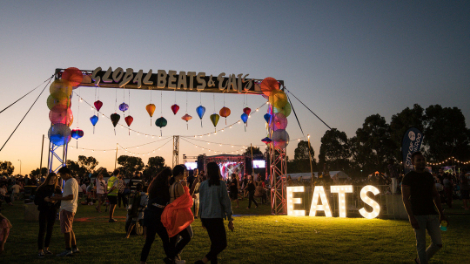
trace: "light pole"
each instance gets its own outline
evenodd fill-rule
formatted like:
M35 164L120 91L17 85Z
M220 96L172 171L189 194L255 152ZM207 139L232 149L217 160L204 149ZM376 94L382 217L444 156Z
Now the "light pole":
M20 176L21 174L21 160L19 158L18 160L20 163Z

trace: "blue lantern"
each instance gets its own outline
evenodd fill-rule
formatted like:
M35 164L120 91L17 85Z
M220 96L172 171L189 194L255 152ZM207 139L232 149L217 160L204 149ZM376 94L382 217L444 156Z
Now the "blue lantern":
M245 123L245 132L246 130L246 124L248 119L248 115L245 113L244 112L241 116L242 121Z
M95 126L99 119L97 115L95 115L91 117L90 120L93 126L93 134L94 132Z
M270 115L272 114L266 113L264 116L265 121L269 124L272 116Z
M128 110L129 108L129 106L127 104L123 102L123 103L119 105L119 110L124 112Z
M204 106L201 105L197 107L196 110L196 111L198 115L201 120L201 128L202 126L202 119L205 113L206 109Z

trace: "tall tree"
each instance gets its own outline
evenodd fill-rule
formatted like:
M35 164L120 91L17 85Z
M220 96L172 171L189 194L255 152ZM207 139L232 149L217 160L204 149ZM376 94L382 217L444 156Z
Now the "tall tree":
M390 126L390 133L391 139L394 144L394 156L396 160L401 161L402 157L402 149L401 151L403 137L404 133L411 127L415 127L424 133L424 127L425 123L424 116L424 110L419 104L414 104L413 108L411 109L408 107L403 110L399 113L392 116Z
M294 160L290 161L291 162L288 161L288 170L293 172L308 172L312 170L310 169L316 170L317 164L316 165L316 160L314 157L314 152L313 148L308 146L308 141L303 141L303 140L298 142L297 147L294 151ZM310 160L309 151L312 158L312 164L310 164ZM292 170L289 167L293 167Z
M248 146L250 147L247 147L244 153L244 155L251 156L251 148L253 149L253 153L254 157L256 155L263 155L263 154L259 147L254 147Z
M363 126L356 131L356 138L358 146L357 151L363 151L370 152L370 154L364 153L358 153L358 156L366 157L364 158L366 170L379 170L384 171L389 159L393 157L393 149L394 145L390 136L390 127L386 122L385 118L377 114L366 117Z
M143 175L147 180L156 175L161 171L162 171L165 166L165 160L164 158L159 156L154 156L156 157L151 157L149 158L146 166L145 165L145 170L143 171Z
M109 172L106 168L102 167L98 167L100 168L96 169L92 175L92 177L97 177L99 173L102 173L103 175L103 177L111 177L112 173L113 172Z
M100 163L93 157L92 156L88 157L80 155L78 158L78 163L80 167L84 168L86 173L92 173L97 165Z
M118 164L122 166L120 169L123 174L129 176L135 172L140 171L144 168L144 164L141 158L132 156L123 155L118 158Z
M426 108L425 117L425 127L423 144L425 145L426 155L433 161L441 161L451 156L453 156L461 160L468 160L470 157L470 148L469 144L470 134L470 130L466 128L465 118L459 108L455 107L452 108L448 107L443 108L439 105L432 105Z
M323 167L323 164L328 164L330 170L335 170L348 171L349 167L349 163L350 153L348 139L346 133L333 128L332 130L327 130L321 140L319 159L320 166Z
M4 162L0 162L0 173L3 174L11 175L13 172L15 167L14 167L10 161L2 161Z
M36 169L31 171L31 175L37 177L41 177L42 175L47 176L48 172L48 169L43 167L44 168L39 169L39 168Z

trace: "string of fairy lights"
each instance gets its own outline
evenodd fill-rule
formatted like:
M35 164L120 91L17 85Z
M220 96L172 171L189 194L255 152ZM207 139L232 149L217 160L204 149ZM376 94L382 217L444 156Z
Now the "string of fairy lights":
M450 161L452 161L459 164L463 164L465 165L470 164L470 161L464 162L465 161L461 161L452 156L453 157L450 157L446 159L445 160L440 162L436 162L432 163L433 162L428 162L428 165L435 166L439 165L443 165L449 162Z
M208 152L212 152L215 154L221 153L222 154L232 154L245 153L243 152L247 149L246 148L244 145L243 147L236 150L227 152L223 151L219 151L206 147L198 145L184 138L181 139L186 142L195 146L195 148L198 148L204 151L207 150ZM232 145L233 148L236 145Z

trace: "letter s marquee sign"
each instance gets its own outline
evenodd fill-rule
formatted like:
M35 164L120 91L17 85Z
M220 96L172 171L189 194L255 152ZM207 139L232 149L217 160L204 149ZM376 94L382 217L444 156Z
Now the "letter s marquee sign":
M179 91L207 92L218 93L235 93L262 94L259 84L263 79L248 79L249 74L231 74L227 75L223 72L215 76L212 75L208 76L203 72L190 72L181 71L177 72L172 70L167 71L163 70L159 70L154 74L152 69L145 73L141 70L135 72L131 67L124 70L120 66L114 70L110 67L105 71L100 67L92 71L82 70L84 78L80 86L98 87L109 88L142 89L151 90L165 90L167 89ZM60 79L64 69L56 69L56 79ZM285 84L280 79L280 84Z
M317 211L324 211L326 217L332 217L332 214L328 200L323 186L315 186L313 193L313 196L309 216L314 217ZM376 187L369 185L363 187L360 192L361 201L372 207L372 211L368 212L365 208L361 208L359 212L362 216L369 219L376 218L380 212L380 205L374 200L367 195L370 191L374 195L381 193ZM293 205L302 203L302 198L294 198L293 193L303 193L305 190L303 186L295 186L291 187L287 187L287 215L292 216L306 216L306 210L295 210ZM348 193L353 193L353 185L338 185L336 186L331 186L330 189L331 193L337 193L339 197L338 201L339 217L346 217L347 202L345 195ZM320 198L321 205L318 203Z

